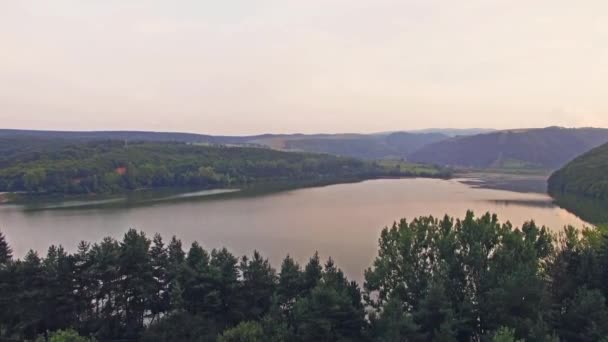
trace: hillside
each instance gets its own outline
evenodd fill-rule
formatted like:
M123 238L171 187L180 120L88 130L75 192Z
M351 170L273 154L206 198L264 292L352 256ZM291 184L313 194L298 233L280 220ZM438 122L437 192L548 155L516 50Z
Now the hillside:
M456 137L425 146L416 151L409 156L409 160L417 162L464 167L481 168L509 168L514 169L533 168L549 170L557 169L577 156L608 141L608 129L587 128L573 129L554 127L536 129L508 130L470 136Z
M122 141L67 142L63 140L46 139L24 140L0 138L0 192L74 193L111 193L151 187L192 186L207 188L236 187L264 181L313 182L335 182L394 176L444 176L441 170L434 168L423 168L415 164L410 168L405 164L387 166L371 162L322 154L283 152L265 148L231 147L162 142L135 142L126 144Z
M291 150L320 153L324 153L366 159L406 158L411 153L426 145L447 139L446 135L434 133L424 133L418 134L402 132L398 132L385 135L368 135L354 134L315 136L289 137L284 139L283 148L287 150Z
M17 130L0 129L0 140L15 139L28 139L34 141L43 141L48 139L81 142L103 140L174 142L191 143L268 147L279 150L324 153L370 160L392 158L406 158L409 154L426 145L447 139L448 135L437 133L416 133L400 132L380 134L270 134L247 136L218 136L187 133L164 132L128 131L51 131Z
M608 143L586 153L575 159L559 170L553 173L549 179L548 186L549 192L553 194L560 195L566 194L579 195L591 198L608 199Z

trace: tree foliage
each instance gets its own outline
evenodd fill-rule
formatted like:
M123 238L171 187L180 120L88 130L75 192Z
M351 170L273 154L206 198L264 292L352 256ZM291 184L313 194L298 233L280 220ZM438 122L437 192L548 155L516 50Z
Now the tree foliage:
M420 176L439 177L446 176L447 172L434 167L395 168L368 161L322 154L284 152L263 148L253 148L162 142L138 142L110 141L66 142L62 140L50 140L43 147L24 140L15 145L0 138L0 151L7 152L0 155L0 191L57 194L115 193L134 189L179 186L210 188L245 186L252 183L268 181L307 182L324 182L347 181L389 176Z
M0 263L0 339L27 340L46 337L53 341L123 340L136 341L391 341L598 341L608 336L608 234L605 228L577 231L571 226L557 237L530 221L517 229L489 214L477 218L470 211L463 219L422 217L410 221L402 220L380 233L378 257L366 272L363 288L348 279L330 257L324 264L315 253L303 267L287 255L278 273L259 252L239 259L225 249L206 250L196 242L184 251L181 241L174 236L166 245L160 235L150 238L142 232L129 229L119 242L109 237L93 244L81 242L74 253L69 253L60 246L51 246L43 258L31 250L21 259L14 260L6 239L0 234L0 248L5 256Z

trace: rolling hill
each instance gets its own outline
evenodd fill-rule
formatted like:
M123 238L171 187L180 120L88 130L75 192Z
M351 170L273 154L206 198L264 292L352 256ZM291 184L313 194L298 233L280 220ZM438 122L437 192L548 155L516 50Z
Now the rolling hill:
M352 157L371 160L376 159L399 158L397 159L405 158L411 153L422 147L448 138L448 137L442 134L432 133L423 133L419 134L402 132L398 132L385 135L368 135L358 134L326 135L294 137L284 137L282 149L308 152L323 153ZM263 141L257 140L263 144Z
M448 176L447 172L438 168L404 163L388 164L323 154L287 152L261 148L201 145L173 142L135 142L127 144L119 140L108 140L66 143L48 138L44 140L4 140L0 139L0 192L23 192L53 194L111 193L144 188L187 186L210 188L240 187L262 182L308 182L329 183L385 177L419 176L440 177Z
M410 155L408 160L418 162L472 168L530 169L555 170L574 158L608 141L608 129L590 128L580 128L576 129L556 127L534 129L508 130L470 136L460 136L424 146Z
M424 146L449 138L448 135L437 133L417 133L399 132L380 134L269 134L246 136L218 136L188 133L162 132L129 131L45 131L0 129L0 139L4 140L17 139L27 139L40 142L40 147L44 147L44 140L53 139L55 144L58 140L83 142L87 141L112 140L147 142L173 142L207 144L252 146L265 147L280 150L330 154L370 160L392 158L405 158L411 153Z

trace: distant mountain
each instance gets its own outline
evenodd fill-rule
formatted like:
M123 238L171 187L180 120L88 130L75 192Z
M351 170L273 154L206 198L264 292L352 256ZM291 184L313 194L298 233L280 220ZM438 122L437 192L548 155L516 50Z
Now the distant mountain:
M437 133L445 135L452 137L457 136L467 136L493 132L497 131L494 129L478 128L452 129L431 128L427 129L413 130L406 132L413 133Z
M550 193L560 195L579 195L591 198L599 198L608 200L608 144L604 144L578 157L551 175L548 182L548 188Z
M447 139L447 135L436 133L413 133L401 132L378 135L369 134L317 134L313 135L297 134L269 134L249 136L217 136L187 133L131 131L52 131L18 130L5 129L0 131L0 139L29 139L39 141L39 147L44 147L44 139L62 139L66 141L122 140L135 141L177 142L211 144L239 145L267 147L279 150L296 151L331 154L366 159L405 158L411 153L426 145Z
M556 127L536 129L507 130L469 136L459 136L422 147L409 156L410 161L443 165L479 168L537 168L551 170L559 168L569 161L581 154L608 141L608 129L588 128L573 129Z
M263 135L250 137L244 136L217 136L188 133L162 132L134 131L54 131L30 130L0 129L0 138L20 138L27 137L39 139L59 139L83 141L98 140L121 140L144 141L172 142L201 143L215 143L219 144L242 143L262 137L267 137Z
M492 132L496 131L495 129L477 128L454 129L446 128L430 128L426 129L411 130L393 131L388 131L371 134L374 135L387 135L395 133L402 133L423 134L427 134L432 133L441 134L449 137L462 136L473 135Z
M267 139L259 139L254 142L281 149L309 152L323 153L367 159L406 158L409 154L426 145L440 141L449 138L441 134L417 134L401 132L384 135L369 135L357 134L302 136L288 136L271 138L272 142Z

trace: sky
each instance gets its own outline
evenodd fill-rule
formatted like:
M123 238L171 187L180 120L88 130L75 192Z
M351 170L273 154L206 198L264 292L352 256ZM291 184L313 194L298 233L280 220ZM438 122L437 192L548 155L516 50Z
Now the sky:
M215 134L374 132L441 127L523 128L557 125L571 127L589 126L608 127L608 1L602 0L466 0L221 0L112 0L94 1L72 0L0 0L0 128L80 130L123 129L193 132Z

